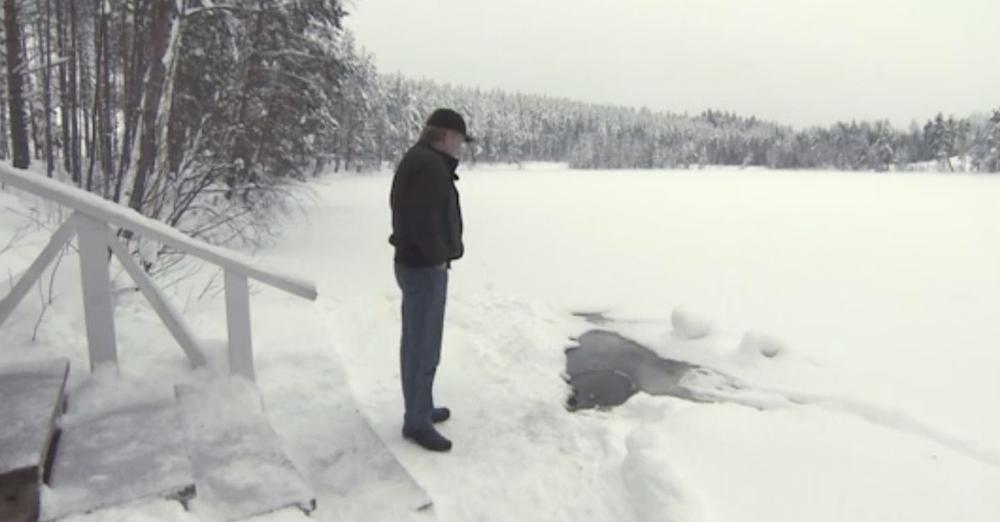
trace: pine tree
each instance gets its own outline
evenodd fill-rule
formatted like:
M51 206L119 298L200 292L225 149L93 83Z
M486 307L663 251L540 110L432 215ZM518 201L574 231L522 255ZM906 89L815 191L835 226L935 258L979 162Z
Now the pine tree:
M971 151L973 168L981 172L1000 172L1000 109L995 110L990 118L984 122L981 128L978 132Z

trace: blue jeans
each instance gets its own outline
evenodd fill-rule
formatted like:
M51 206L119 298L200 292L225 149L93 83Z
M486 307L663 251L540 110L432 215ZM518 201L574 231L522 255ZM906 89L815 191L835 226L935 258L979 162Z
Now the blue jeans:
M404 426L416 429L431 426L431 413L434 408L433 394L432 390L436 371L440 358L448 278L448 271L445 266L433 267L411 267L395 262L395 276L402 293L402 330L400 346L400 363L402 387L405 407Z

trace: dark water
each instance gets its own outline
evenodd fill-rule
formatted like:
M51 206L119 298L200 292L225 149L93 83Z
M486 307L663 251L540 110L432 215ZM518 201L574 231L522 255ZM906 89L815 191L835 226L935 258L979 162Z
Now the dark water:
M603 330L591 330L577 339L578 345L567 349L567 374L574 393L567 401L567 407L571 410L617 406L626 402L629 398L640 390L652 395L667 395L689 400L704 401L679 384L683 376L691 371L700 370L700 367L679 361L662 358L647 348L614 332Z

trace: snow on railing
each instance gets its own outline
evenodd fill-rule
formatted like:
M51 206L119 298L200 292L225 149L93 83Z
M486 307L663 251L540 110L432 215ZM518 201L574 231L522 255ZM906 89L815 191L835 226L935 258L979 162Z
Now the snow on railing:
M117 363L108 253L109 249L132 278L194 365L203 365L206 361L203 349L179 314L119 240L110 225L125 229L221 267L224 271L230 372L254 380L254 373L249 302L248 279L253 279L309 300L316 300L317 292L314 283L282 273L237 253L196 240L165 224L142 215L130 208L122 206L80 189L0 163L0 182L73 209L73 215L55 231L47 245L14 285L8 295L0 299L0 327L59 252L75 235L78 241L86 325L91 367L106 362Z

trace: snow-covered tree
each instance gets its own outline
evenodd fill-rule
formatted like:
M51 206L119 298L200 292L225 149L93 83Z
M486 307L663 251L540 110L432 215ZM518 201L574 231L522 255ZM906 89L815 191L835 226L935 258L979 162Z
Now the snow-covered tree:
M989 119L985 121L978 131L971 150L973 168L981 172L1000 172L1000 109L996 109Z

